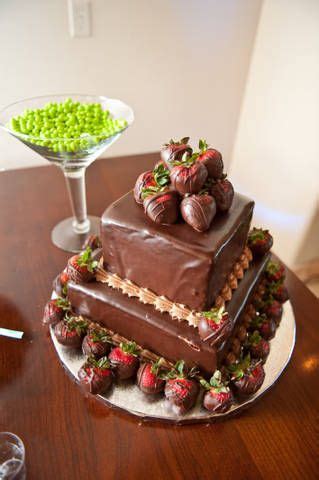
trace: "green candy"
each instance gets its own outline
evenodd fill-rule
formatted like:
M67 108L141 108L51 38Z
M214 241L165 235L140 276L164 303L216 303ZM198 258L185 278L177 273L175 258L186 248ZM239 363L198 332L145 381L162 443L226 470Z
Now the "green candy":
M128 125L125 119L113 119L109 111L105 111L99 103L87 103L73 102L70 97L63 102L49 102L40 109L26 109L23 114L12 118L7 126L14 132L31 135L28 142L51 149L54 153L69 152L75 152L93 147L100 142L121 131Z

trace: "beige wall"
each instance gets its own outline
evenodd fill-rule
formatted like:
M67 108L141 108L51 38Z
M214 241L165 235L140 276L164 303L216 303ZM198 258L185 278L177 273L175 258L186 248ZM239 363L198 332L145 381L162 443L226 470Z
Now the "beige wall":
M235 143L231 168L231 176L237 188L256 200L255 224L269 227L275 236L275 251L289 264L293 266L315 213L316 201L319 189L319 0L265 0L262 10ZM319 249L319 238L315 249Z
M191 135L197 140L200 136L205 137L224 153L226 163L229 163L251 52L261 4L261 0L160 0L132 0L120 1L92 0L92 36L88 38L71 38L68 31L67 0L0 0L0 106L21 98L48 93L74 92L85 93L99 93L123 99L134 107L136 115L135 125L106 155L115 155L158 150L161 143L172 137ZM39 163L41 159L22 145L0 132L0 169Z

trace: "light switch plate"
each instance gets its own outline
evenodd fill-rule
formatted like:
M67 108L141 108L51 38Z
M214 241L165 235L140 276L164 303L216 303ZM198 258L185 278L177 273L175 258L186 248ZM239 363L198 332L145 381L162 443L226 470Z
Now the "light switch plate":
M91 0L68 0L69 24L70 33L72 37L89 37L91 34Z

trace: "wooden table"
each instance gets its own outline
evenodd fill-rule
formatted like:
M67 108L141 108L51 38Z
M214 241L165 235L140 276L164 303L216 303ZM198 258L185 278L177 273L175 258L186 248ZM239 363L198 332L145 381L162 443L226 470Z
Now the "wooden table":
M93 398L86 398L75 383L71 381L59 363L46 329L41 326L42 309L50 295L52 279L64 266L69 255L53 246L50 239L51 229L57 222L70 214L66 190L61 172L52 166L0 173L0 326L25 331L25 338L20 341L0 337L0 431L7 430L17 433L26 444L28 479L82 480L107 479L226 479L319 479L318 407L319 391L319 322L318 301L310 292L291 272L287 271L287 281L297 321L297 344L290 364L274 388L250 409L226 422L207 426L203 425L179 427L149 423L141 424L134 418L108 409ZM87 171L88 207L90 213L100 215L109 203L131 188L137 175L155 162L156 154L96 161Z

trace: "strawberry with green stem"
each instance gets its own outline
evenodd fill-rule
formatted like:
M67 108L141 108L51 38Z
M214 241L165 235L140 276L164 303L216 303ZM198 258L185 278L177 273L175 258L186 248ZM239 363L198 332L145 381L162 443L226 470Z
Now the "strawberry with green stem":
M112 383L113 379L113 375L110 363L107 357L103 357L97 360L91 355L86 361L79 370L78 375L79 380L81 385L90 393L95 395L105 393L110 387Z
M274 261L269 261L267 264L265 272L266 279L270 282L283 282L285 277L285 271L284 267L281 263Z
M214 340L215 343L221 343L226 336L230 333L232 327L232 323L228 314L225 310L224 305L220 308L213 308L209 311L202 311L198 326L198 330L201 338L204 340L211 339L209 340Z
M260 314L262 315L257 315L253 318L252 319L249 328L252 332L256 330L258 330L261 335L265 340L269 340L274 337L276 330L276 324L273 319L266 318L268 317L264 314Z
M165 378L161 370L161 366L163 359L161 358L155 362L151 363L143 363L141 364L137 373L137 385L144 393L149 394L156 394L161 392L164 390L165 382Z
M58 296L65 297L67 296L68 285L69 277L65 268L55 279L53 283L53 289Z
M200 151L197 158L198 162L204 164L208 171L208 176L213 179L218 179L222 177L224 167L221 153L217 150L213 148L209 147L206 141L200 138L199 143L199 149Z
M65 320L61 321L55 325L54 330L55 335L58 342L63 345L69 347L73 348L77 348L81 347L82 341L87 329L88 323L83 317L79 316L80 317L72 316L66 316Z
M125 380L135 376L139 366L139 360L138 355L139 351L135 342L128 342L126 343L121 343L119 346L112 349L109 355L109 359L113 369L118 379Z
M136 203L141 204L143 203L143 191L151 189L150 190L156 193L157 189L157 185L152 171L146 171L139 175L139 176L136 181L133 192Z
M254 394L261 386L263 382L265 377L265 373L261 362L256 361L252 360L249 354L239 361L239 362L229 366L228 370L231 376L231 382L239 396L245 396Z
M162 164L157 165L153 171L146 172L143 174L139 177L135 186L134 193L135 198L136 202L141 204L148 196L163 192L167 190L170 183L170 179L169 170ZM146 175L146 179L145 177L143 181L143 175ZM141 176L140 185L138 183Z
M67 312L69 312L71 308L70 302L66 298L58 297L47 302L44 309L43 322L45 324L49 324L53 325L59 322L63 319Z
M263 361L265 361L270 351L270 346L268 341L263 338L257 330L256 330L251 334L249 335L248 340L247 346L248 346L251 357L255 359L259 359Z
M92 256L92 251L90 247L87 247L85 251L80 254L74 256L69 259L67 266L67 273L70 279L71 280L76 283L85 283L93 280L96 269L98 265L98 262L94 256Z
M170 170L172 169L175 161L180 161L185 153L192 156L192 149L188 143L189 141L189 137L185 137L178 141L171 140L166 145L165 143L161 150L161 158L167 168Z
M263 312L267 317L269 319L273 320L278 326L280 322L282 317L283 312L283 308L281 303L273 298L274 297L269 297L269 298L265 303L264 307L263 308Z
M200 381L201 386L206 390L203 401L203 405L208 411L218 413L224 413L230 408L234 401L234 398L232 392L228 386L226 382L222 381L222 375L220 371L216 370L214 374L208 383L203 377Z
M89 327L86 335L83 340L82 345L82 350L85 355L89 356L93 355L96 357L102 357L108 354L110 350L112 342L110 337L105 329L97 325Z
M256 257L265 255L271 248L273 244L273 238L271 234L270 234L268 230L264 230L260 228L254 228L249 232L248 239L248 246L251 250L254 256Z
M267 285L267 293L270 295L276 300L281 303L285 303L289 298L289 294L287 289L285 285L281 282L283 281L280 281L276 282L272 282Z
M204 164L197 162L197 156L196 154L189 156L186 151L181 160L181 161L174 162L174 165L170 173L170 178L172 186L178 193L182 195L191 194L195 194L199 192L203 187L208 176L208 172Z
M196 373L193 369L187 374L185 367L185 362L182 360L177 362L172 370L166 376L167 379L164 392L169 405L175 414L182 415L192 408L195 403L199 390L198 382L192 378Z

